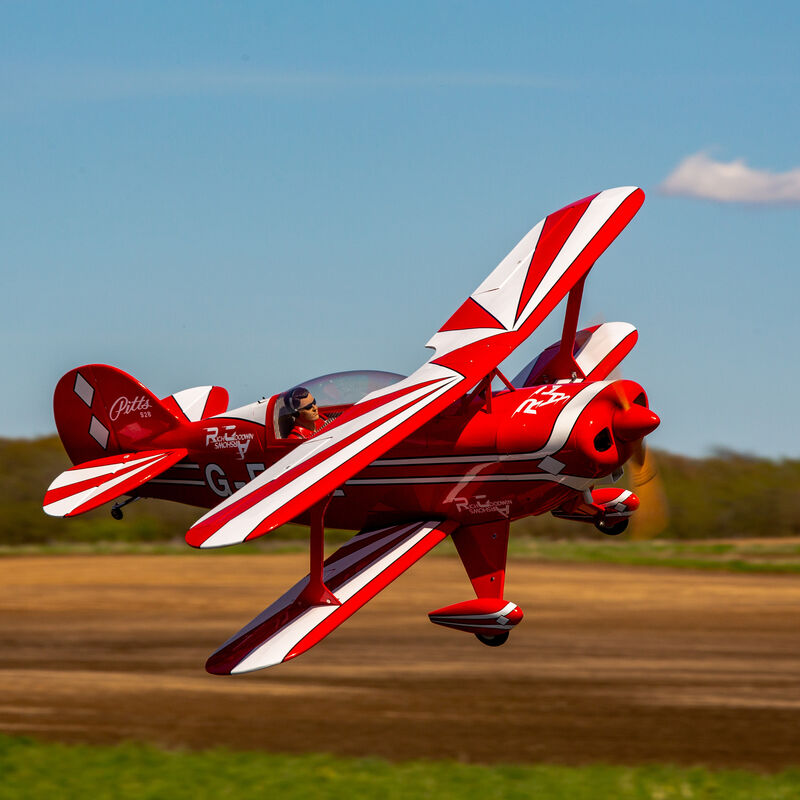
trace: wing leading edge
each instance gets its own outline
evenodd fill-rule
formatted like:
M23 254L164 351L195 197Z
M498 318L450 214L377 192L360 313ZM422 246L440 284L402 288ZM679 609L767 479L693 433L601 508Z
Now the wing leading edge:
M197 547L217 547L239 543L268 532L293 519L455 401L496 367L537 328L634 216L644 200L644 192L636 187L621 187L590 196L548 216L532 229L428 342L435 355L408 378L366 396L316 437L306 441L198 520L187 533L187 543Z

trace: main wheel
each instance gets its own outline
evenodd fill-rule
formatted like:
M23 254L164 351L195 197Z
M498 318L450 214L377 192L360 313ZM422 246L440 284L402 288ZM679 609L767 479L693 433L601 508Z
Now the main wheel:
M607 535L618 535L624 532L627 528L629 523L629 519L624 519L616 524L611 524L603 520L602 520L594 524L598 530Z
M117 520L121 520L123 517L123 513L121 509L113 506L110 512L113 519Z
M475 634L478 640L482 643L488 646L495 647L501 646L503 644L508 640L509 632L508 631L495 635L489 636L478 633Z

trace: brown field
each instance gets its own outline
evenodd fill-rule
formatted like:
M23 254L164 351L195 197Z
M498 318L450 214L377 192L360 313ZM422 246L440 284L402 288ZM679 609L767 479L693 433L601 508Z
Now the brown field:
M800 763L800 579L795 576L746 575L659 569L513 562L505 591L528 615L503 648L486 648L469 635L432 626L425 617L429 610L473 596L456 558L427 557L311 652L281 667L234 678L211 677L202 668L207 655L306 571L303 555L193 556L106 556L16 557L0 559L0 732L59 740L104 743L136 738L172 747L203 748L216 745L287 752L315 751L394 758L447 758L478 762L637 763L652 762L773 769Z

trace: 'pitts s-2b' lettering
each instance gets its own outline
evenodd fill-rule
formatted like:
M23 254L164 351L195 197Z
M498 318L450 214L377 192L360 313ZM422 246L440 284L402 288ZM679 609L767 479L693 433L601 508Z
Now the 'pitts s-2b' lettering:
M293 520L310 526L310 573L209 657L207 670L216 674L242 673L280 663L304 653L444 538L451 536L477 596L433 611L429 619L437 624L474 634L487 645L503 644L523 613L503 595L510 521L546 512L593 525L607 534L621 533L640 503L632 492L614 487L594 488L599 479L620 474L622 465L642 452L642 439L660 424L638 383L608 378L636 343L637 329L626 323L607 323L577 330L585 276L598 258L638 211L645 196L639 188L627 187L604 191L552 213L531 230L428 342L433 356L409 377L379 372L336 373L303 383L303 387L236 409L228 409L228 392L215 385L188 389L161 399L120 369L95 363L72 370L59 381L53 398L57 428L74 467L58 476L45 494L44 510L51 515L72 516L116 500L111 513L121 518L123 504L140 497L163 498L210 509L186 533L187 543L198 548L225 547L260 537ZM562 337L510 381L498 370L501 364L567 296ZM323 553L325 524L359 532L326 560Z

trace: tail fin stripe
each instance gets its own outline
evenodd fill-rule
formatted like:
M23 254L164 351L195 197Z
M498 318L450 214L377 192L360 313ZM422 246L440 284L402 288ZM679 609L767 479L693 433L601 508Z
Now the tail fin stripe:
M76 376L74 386L74 393L91 409L94 395L94 387L82 376L80 372L76 372Z
M109 430L94 416L92 416L89 429L89 433L100 446L106 451L107 447L109 436Z

